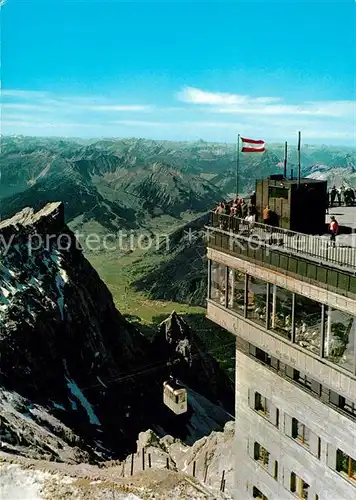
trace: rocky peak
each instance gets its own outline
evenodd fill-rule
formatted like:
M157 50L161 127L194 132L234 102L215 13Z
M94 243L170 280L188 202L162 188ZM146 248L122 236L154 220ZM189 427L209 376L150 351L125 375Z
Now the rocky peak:
M148 342L136 328L125 320L115 307L111 294L96 272L84 257L73 234L64 223L63 204L51 203L35 214L32 209L26 209L9 220L1 223L1 235L4 235L0 265L0 331L1 365L4 388L18 393L33 404L41 405L55 415L84 438L105 448L104 442L108 441L107 450L118 450L120 441L124 450L128 440L125 436L129 424L134 429L140 419L130 424L127 418L127 405L134 409L136 403L129 398L125 403L113 395L120 393L125 401L127 392L136 390L142 394L141 381L128 381L123 385L118 382L120 376L137 370L147 363ZM116 428L120 421L125 422L120 429Z
M206 348L184 320L183 318L173 311L170 316L159 325L157 333L153 341L152 345L158 356L162 356L166 359L169 359L171 364L171 374L175 377L183 381L211 400L225 407L232 413L234 404L230 394L233 394L233 383L222 371L220 367L214 358L206 352Z
M27 236L35 234L45 235L53 233L59 233L65 224L64 211L64 205L60 202L55 202L53 203L49 203L36 213L33 208L27 207L22 210L10 218L0 222L0 255L6 251L5 244L11 242L12 245L17 236L21 236L22 240L27 234Z
M65 224L62 203L50 203L36 213L28 207L0 225L1 248L0 271L0 346L1 360L0 415L3 429L8 429L0 438L12 446L20 446L21 452L28 446L41 456L44 452L59 461L63 456L54 447L67 449L65 456L80 457L77 451L70 453L67 448L78 447L94 459L100 454L104 457L117 457L131 450L140 431L150 428L166 431L193 442L213 428L219 428L230 417L222 410L226 401L233 402L233 392L220 368L212 358L203 355L196 339L183 319L174 312L160 327L156 338L152 344L116 310L111 293L85 257L73 234ZM189 412L178 421L175 415L163 405L162 387L169 374L168 361L179 360L179 379L219 405L215 419L212 403L196 394L192 396ZM209 409L200 421L197 413L202 411L202 402ZM48 429L40 433L38 426ZM19 420L21 431L17 432Z
M192 362L191 341L192 334L189 327L185 321L174 311L173 311L169 317L158 326L157 342L164 341L167 345L167 350L170 350L169 355L173 358L177 355L181 356L190 366Z

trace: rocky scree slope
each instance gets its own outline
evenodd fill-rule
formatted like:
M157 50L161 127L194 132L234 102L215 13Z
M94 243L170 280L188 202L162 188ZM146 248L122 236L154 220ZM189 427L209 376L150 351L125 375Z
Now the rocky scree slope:
M63 203L51 203L37 213L28 208L0 224L0 333L1 375L0 398L1 438L4 448L29 456L43 456L66 461L95 460L105 457L119 457L130 451L139 432L151 427L163 435L166 431L191 443L214 428L218 429L230 418L224 408L230 410L233 399L233 388L212 358L204 353L187 325L175 314L170 318L169 325L161 328L152 344L116 310L110 292L83 255L72 233L65 224ZM162 404L162 384L169 374L167 362L173 358L180 377L191 384L188 413L178 419ZM199 370L201 379L198 383L194 376ZM204 373L209 384L203 384ZM186 352L194 353L193 357L186 356Z
M30 495L32 500L61 500L65 498L115 500L146 500L150 499L165 500L169 497L177 499L229 499L234 497L233 485L234 461L233 451L234 435L234 422L229 422L225 427L223 432L214 432L198 441L191 447L186 446L183 442L168 435L161 439L151 430L140 433L137 443L136 453L133 454L134 474L130 476L132 455L120 462L114 461L100 463L100 467L83 463L71 465L13 456L0 451L0 471L2 479L2 492L5 498L26 498ZM225 479L225 493L219 492L223 470ZM152 468L148 468L148 458L150 454ZM195 479L192 475L195 462ZM166 469L168 460L170 470ZM143 471L143 460L146 465Z

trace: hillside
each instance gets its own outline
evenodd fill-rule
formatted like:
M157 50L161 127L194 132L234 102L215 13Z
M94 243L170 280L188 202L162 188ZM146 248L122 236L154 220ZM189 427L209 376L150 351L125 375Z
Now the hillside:
M1 259L0 268L0 339L2 383L0 389L0 409L2 450L33 457L45 457L61 461L96 461L103 457L119 457L130 451L139 432L150 427L161 434L168 432L190 444L213 429L219 429L228 420L234 406L233 388L229 379L183 319L173 313L160 324L152 343L116 309L111 294L77 246L74 235L65 224L63 204L53 202L37 213L28 208L0 224ZM174 362L173 373L189 387L188 412L178 419L162 402L162 388L170 373L169 362ZM58 243L64 236L68 244L64 250Z
M178 302L184 302L194 305L204 306L207 295L207 266L206 251L204 239L204 225L208 223L209 218L207 214L184 225L170 235L170 244L168 250L163 244L161 249L151 252L161 257L158 265L150 266L152 257L150 253L146 254L136 266L137 271L142 275L133 283L137 290L146 290L152 299L172 300Z

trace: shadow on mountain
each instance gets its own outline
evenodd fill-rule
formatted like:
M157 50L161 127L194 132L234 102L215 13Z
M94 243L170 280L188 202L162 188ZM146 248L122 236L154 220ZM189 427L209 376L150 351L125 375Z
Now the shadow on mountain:
M204 240L204 225L209 221L209 214L205 214L181 227L171 234L169 238L169 249L164 242L161 248L156 252L162 256L162 262L156 267L150 267L149 261L150 257L143 258L137 269L142 269L142 275L133 284L136 290L147 292L151 298L159 300L168 300L196 305L205 306L207 294L207 267L206 246Z

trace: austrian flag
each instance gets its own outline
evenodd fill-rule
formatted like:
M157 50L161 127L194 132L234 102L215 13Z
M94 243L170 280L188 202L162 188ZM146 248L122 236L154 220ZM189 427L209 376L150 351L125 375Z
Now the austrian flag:
M242 145L242 149L241 151L246 153L263 152L265 151L265 141L261 140L256 140L244 138L241 137Z

